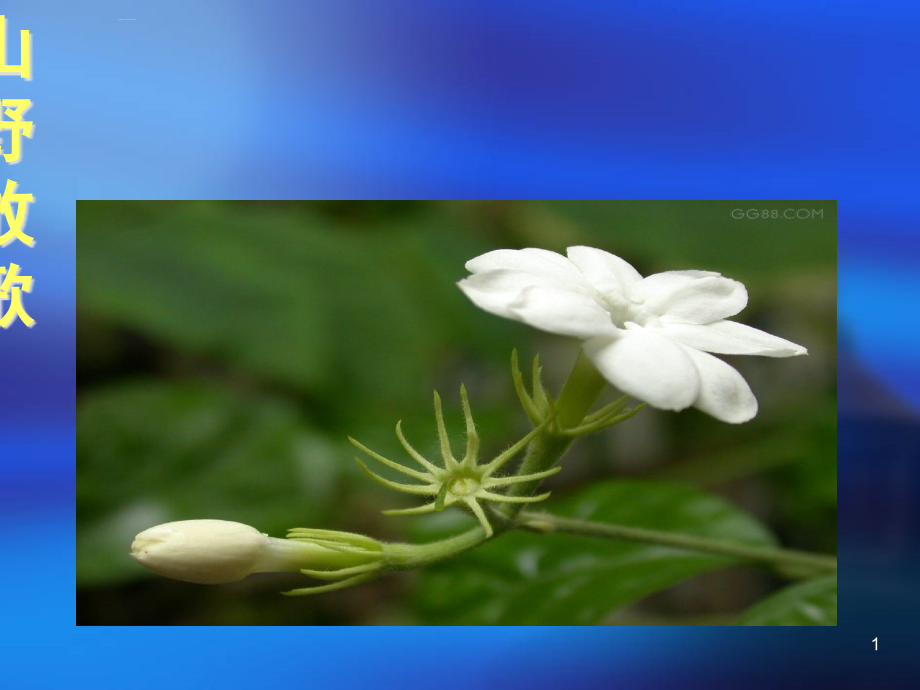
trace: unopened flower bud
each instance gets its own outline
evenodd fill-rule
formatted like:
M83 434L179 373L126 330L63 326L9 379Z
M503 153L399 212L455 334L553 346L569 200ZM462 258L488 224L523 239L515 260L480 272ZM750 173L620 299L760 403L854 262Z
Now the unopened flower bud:
M238 581L253 573L263 572L298 571L303 569L334 570L368 564L368 555L352 551L330 548L306 541L272 538L245 524L220 520L190 520L161 524L138 534L131 547L131 555L144 567L160 575L183 581L202 584L218 584Z

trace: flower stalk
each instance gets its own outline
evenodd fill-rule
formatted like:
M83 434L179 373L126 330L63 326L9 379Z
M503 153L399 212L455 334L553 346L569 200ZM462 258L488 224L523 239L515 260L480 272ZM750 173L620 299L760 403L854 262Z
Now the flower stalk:
M545 513L521 512L515 523L518 527L541 533L561 532L582 536L606 538L652 544L737 558L746 561L764 563L782 567L804 568L823 573L837 572L837 558L786 549L755 546L734 542L607 523L600 523L557 516Z
M580 425L599 397L607 383L590 360L585 354L583 350L579 350L579 354L571 372L562 389L556 402L556 409L558 416L558 422L561 429L569 429Z
M729 557L744 562L757 563L796 572L813 574L836 573L838 561L835 557L786 549L763 547L679 533L639 528L630 526L573 519L550 514L524 511L514 518L496 525L496 530L521 529L540 534L559 532L588 537L637 542ZM460 534L443 540L420 545L408 544L385 544L386 559L394 569L407 569L427 566L456 556L474 548L486 540L481 528L475 527Z

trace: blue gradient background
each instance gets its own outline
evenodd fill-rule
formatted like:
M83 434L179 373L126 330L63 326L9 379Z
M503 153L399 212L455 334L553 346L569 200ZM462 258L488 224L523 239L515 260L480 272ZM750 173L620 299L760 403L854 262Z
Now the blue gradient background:
M36 197L27 228L38 244L0 249L4 263L17 262L36 282L26 304L38 325L0 332L3 410L0 420L0 606L4 687L41 688L87 683L97 687L404 687L408 685L574 687L774 687L783 679L834 681L834 687L907 684L918 663L911 660L918 611L920 455L916 417L888 411L871 378L915 406L920 402L917 240L918 197L916 64L920 6L914 3L669 1L655 0L631 6L605 2L417 2L81 2L4 0L12 56L18 55L18 29L33 33L34 81L0 76L0 97L31 97L36 136L24 142L24 161L6 173ZM841 353L840 375L864 370L840 396L840 540L842 623L838 629L627 628L452 630L221 630L119 631L73 628L75 199L611 198L841 199L839 312L842 342L852 345L853 358Z

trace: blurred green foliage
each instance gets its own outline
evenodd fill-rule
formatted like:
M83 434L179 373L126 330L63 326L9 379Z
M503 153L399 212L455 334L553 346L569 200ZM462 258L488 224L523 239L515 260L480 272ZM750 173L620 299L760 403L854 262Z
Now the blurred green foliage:
M392 425L401 418L411 439L424 451L435 446L430 389L441 389L451 429L461 429L457 386L467 383L486 452L501 449L527 428L509 382L508 359L512 346L528 357L540 351L551 387L561 384L578 344L488 315L472 306L455 286L466 260L494 248L536 246L557 250L578 243L621 254L645 273L691 267L718 271L748 283L752 302L742 319L809 346L811 357L794 360L733 359L762 401L759 418L744 427L726 426L692 410L678 415L647 411L621 428L579 443L550 485L565 506L584 485L618 476L658 478L719 492L738 507L737 521L752 513L791 546L834 550L836 541L836 208L835 202L78 202L78 617L85 624L313 624L445 622L455 618L461 593L478 587L478 559L505 555L539 537L515 534L428 574L400 576L322 598L287 601L275 592L303 583L259 575L230 588L206 588L153 578L126 555L134 533L166 520L208 517L243 521L278 536L289 526L344 528L397 540L422 523L412 518L383 518L378 511L402 500L367 481L354 468L344 435L349 434L385 454L399 455ZM680 578L656 569L648 575L659 586L605 594L603 610L615 608L709 568L717 558L678 559ZM823 208L823 220L734 220L732 208ZM594 553L603 564L624 545L601 545L559 536L557 563ZM527 612L503 598L504 622L524 622ZM501 575L489 585L502 593L526 587ZM674 616L710 613L692 601L671 612ZM453 578L451 588L436 590L437 578ZM766 592L751 591L752 603Z
M837 626L837 576L828 576L789 586L778 593L758 603L743 615L739 621L740 626Z

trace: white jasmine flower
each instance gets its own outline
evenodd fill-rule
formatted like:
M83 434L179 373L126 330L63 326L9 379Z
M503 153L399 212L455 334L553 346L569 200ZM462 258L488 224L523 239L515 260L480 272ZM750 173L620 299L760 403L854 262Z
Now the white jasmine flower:
M253 573L264 572L301 571L308 574L333 575L363 569L368 572L378 567L380 544L364 536L321 530L294 530L288 539L272 538L245 524L220 520L203 519L174 522L158 525L138 534L131 546L131 554L142 566L165 577L200 584L221 584L240 580Z
M569 247L566 256L542 249L496 250L469 261L465 267L473 274L458 285L479 308L550 332L584 339L584 351L605 379L624 392L661 409L680 410L693 406L723 421L733 423L747 422L757 414L757 401L744 379L733 367L708 353L786 357L807 354L806 349L789 341L727 319L743 310L749 297L743 284L708 271L670 271L643 278L634 267L620 258L597 248Z

